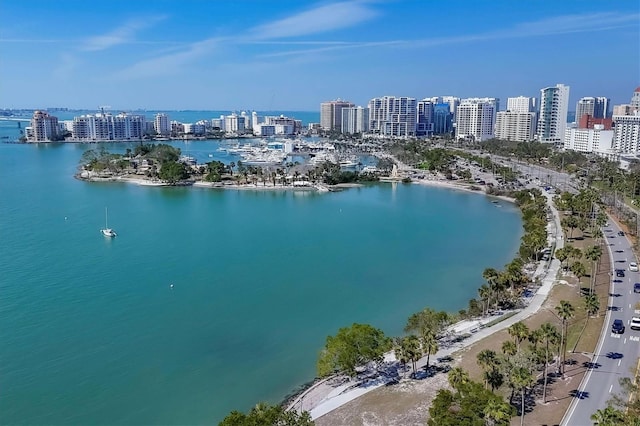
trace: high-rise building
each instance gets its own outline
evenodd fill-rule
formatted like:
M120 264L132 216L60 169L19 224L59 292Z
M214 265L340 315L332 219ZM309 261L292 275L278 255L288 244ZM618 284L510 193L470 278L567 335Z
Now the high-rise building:
M536 117L536 112L521 112L508 110L506 111L499 111L497 114L495 128L495 137L499 139L520 142L533 141L535 133Z
M447 103L436 103L433 108L433 134L438 135L450 135L453 130L453 115L450 110L450 105Z
M456 139L471 140L477 142L485 141L494 137L494 129L496 117L496 112L500 101L496 98L468 98L461 100L456 113Z
M562 84L558 84L554 87L549 87L541 89L540 110L537 129L539 141L545 143L564 143L567 120L569 93L570 87Z
M139 140L146 134L146 117L142 115L131 115L123 112L114 116L110 113L106 113L102 112L94 115L85 115L74 117L73 128L73 138L77 140L102 141L113 140Z
M416 136L430 136L433 132L433 115L434 103L432 99L424 99L417 102L417 115L416 132Z
M371 131L386 136L396 136L401 137L414 136L416 127L416 98L402 97L384 96L384 97L371 99L369 103L369 123Z
M633 115L634 108L629 104L623 104L619 105L615 105L613 108L613 115L616 116Z
M511 97L507 99L507 111L522 113L528 113L536 111L536 99L531 97L520 96L518 97Z
M575 119L577 123L584 115L588 115L594 118L609 118L609 108L610 102L608 98L604 97L584 97L577 101Z
M225 131L229 133L234 133L243 132L245 129L245 116L239 116L235 113L224 117L225 125Z
M58 136L59 128L58 118L49 114L48 112L42 111L35 111L31 120L31 126L26 129L27 140L31 142L52 141Z
M325 130L334 130L342 133L341 125L342 123L342 109L345 108L355 107L353 103L339 99L321 103L320 112L321 127Z
M162 135L168 135L171 133L171 129L170 120L168 115L163 113L157 113L154 119L154 129L157 134Z
M620 153L626 153L636 155L640 154L640 113L636 111L634 115L613 115L614 127L614 148Z
M630 102L631 107L637 109L635 110L640 110L640 87L637 87L634 91L633 96L632 94L631 104Z
M342 132L347 134L364 133L369 132L369 109L360 106L356 107L350 107L342 108L342 120L341 124Z
M450 112L452 115L453 122L457 121L456 120L456 116L457 108L460 103L460 99L459 97L449 96L444 96L440 99L442 103L447 103L449 106Z

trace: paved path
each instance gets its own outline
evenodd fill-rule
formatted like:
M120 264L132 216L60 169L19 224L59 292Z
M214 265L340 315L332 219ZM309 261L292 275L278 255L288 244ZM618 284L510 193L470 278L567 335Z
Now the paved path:
M286 409L299 411L304 410L309 411L314 420L371 391L385 385L386 379L382 377L359 382L343 376L319 382L293 400ZM450 355L514 324L527 318L538 311L546 299L555 282L561 263L553 257L550 262L540 262L534 276L540 279L540 286L534 296L530 297L528 305L516 314L490 327L481 328L462 341L446 346L430 357L430 361ZM555 243L556 249L564 247L564 242L559 215L552 202L552 195L543 192L547 199L547 203L553 214L553 221L548 225L550 246ZM418 368L426 367L427 357L423 357L416 363ZM395 358L391 352L386 358L387 364L395 364ZM491 317L477 320L484 325L497 317Z

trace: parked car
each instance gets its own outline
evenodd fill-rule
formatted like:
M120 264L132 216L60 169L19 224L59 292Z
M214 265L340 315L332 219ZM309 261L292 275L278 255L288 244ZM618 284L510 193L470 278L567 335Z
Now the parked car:
M630 324L630 328L633 330L640 330L640 317L633 317Z
M638 272L639 270L638 264L636 262L633 262L629 263L629 270L633 272Z
M640 293L640 283L635 283L634 286L634 293Z
M622 269L616 269L616 277L625 277L625 271Z
M623 236L626 234L622 231L619 231L618 234L619 236Z
M612 333L619 334L623 334L625 330L625 327L621 319L615 319L612 325Z

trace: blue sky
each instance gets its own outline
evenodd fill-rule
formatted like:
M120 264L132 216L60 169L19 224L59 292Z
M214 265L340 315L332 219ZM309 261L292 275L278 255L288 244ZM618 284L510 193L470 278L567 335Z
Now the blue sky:
M640 3L636 0L518 0L470 1L440 0L271 1L121 0L85 1L1 0L0 5L0 108L54 107L90 108L108 104L115 109L318 110L320 102L340 97L364 106L371 97L391 95L421 98L442 95L465 97L490 96L501 98L503 107L510 96L539 96L540 88L561 83L571 86L571 111L580 96L608 96L614 104L628 103L635 87L640 86Z

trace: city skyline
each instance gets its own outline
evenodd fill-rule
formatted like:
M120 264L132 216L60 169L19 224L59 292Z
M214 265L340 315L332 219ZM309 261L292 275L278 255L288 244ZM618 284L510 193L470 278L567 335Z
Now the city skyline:
M437 8L425 2L401 1L280 2L276 4L246 1L241 9L232 3L159 1L127 3L117 0L92 8L79 8L68 2L51 3L38 0L27 3L3 3L2 8L4 23L0 38L3 60L0 69L1 108L36 108L59 107L96 109L99 105L112 105L114 109L296 110L318 111L320 103L340 98L364 107L373 98L387 96L422 98L449 95L460 97L540 97L540 89L562 83L571 87L570 106L583 97L608 97L613 104L628 103L628 93L640 84L640 15L637 4L619 2L614 5L600 1L522 1L517 9L508 1L490 2L491 15L486 13L489 3L465 1L437 4Z

